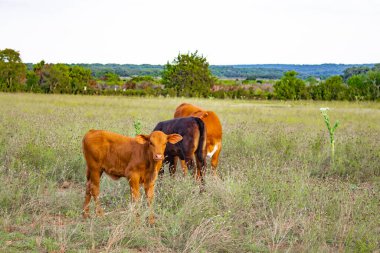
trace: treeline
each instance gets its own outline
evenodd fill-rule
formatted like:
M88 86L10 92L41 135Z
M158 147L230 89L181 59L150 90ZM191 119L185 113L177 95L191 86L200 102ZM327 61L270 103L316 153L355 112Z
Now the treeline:
M368 66L356 66L345 69L341 75L331 76L324 80L310 76L303 80L295 70L285 72L274 85L270 83L263 83L261 79L251 85L241 81L241 85L225 86L220 83L211 70L206 58L199 56L196 52L178 56L172 62L165 65L158 76L156 74L124 78L111 68L102 70L102 64L98 65L100 70L95 74L87 65L59 64L49 64L42 61L36 64L25 64L21 61L20 54L12 49L0 50L0 91L7 92L27 92L50 93L121 95L146 96L174 96L255 99L293 99L336 100L380 100L379 86L380 82L380 64ZM148 73L157 71L159 66L147 65ZM247 77L246 80L255 80L256 77ZM118 66L109 63L107 66Z
M289 99L293 100L300 99L327 100L380 100L380 64L376 64L373 68L366 68L366 71L362 71L362 67L358 68L354 67L346 69L343 76L332 76L323 81L318 82L316 79L309 79L308 83L297 77L297 72L293 71L286 72L282 78L274 84L275 96L278 99Z
M163 65L157 65L143 64L139 65L133 64L102 64L98 63L88 64L80 63L78 64L65 64L71 66L79 66L90 70L94 78L101 78L108 73L113 73L121 77L145 76L160 77L163 70ZM30 63L26 63L27 69L32 70L34 64Z
M310 65L280 64L257 64L253 65L210 65L209 67L212 74L219 78L224 78L255 79L259 78L270 79L280 79L285 72L293 70L299 73L299 77L302 79L306 79L309 77L315 77L321 79L325 79L334 75L342 75L345 69L353 67L366 69L375 66L371 64L354 65L350 64L332 64ZM101 78L107 73L114 73L121 77L144 76L158 77L162 75L165 65L156 65L144 64L140 65L130 64L103 64L95 63L93 64L66 64L69 66L80 66L91 70L91 72L94 78ZM27 70L33 70L33 63L27 63Z
M145 76L159 77L163 69L163 66L159 65L141 64L143 65L125 64L74 64L83 67L90 69L93 74L94 78L99 78L103 76L107 73L114 73L122 77Z

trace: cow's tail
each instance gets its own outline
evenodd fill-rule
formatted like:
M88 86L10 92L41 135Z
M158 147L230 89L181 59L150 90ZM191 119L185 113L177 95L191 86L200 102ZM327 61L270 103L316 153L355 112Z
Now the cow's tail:
M199 139L198 146L196 150L196 155L199 162L201 162L203 169L205 168L206 164L206 158L205 160L206 152L206 128L203 121L199 118L195 117L193 117L195 120L197 122L200 133Z

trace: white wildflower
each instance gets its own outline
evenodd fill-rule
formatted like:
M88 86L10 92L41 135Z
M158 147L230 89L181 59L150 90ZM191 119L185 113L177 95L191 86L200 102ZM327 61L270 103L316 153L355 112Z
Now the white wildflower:
M328 107L324 107L320 108L320 111L322 112L330 110Z

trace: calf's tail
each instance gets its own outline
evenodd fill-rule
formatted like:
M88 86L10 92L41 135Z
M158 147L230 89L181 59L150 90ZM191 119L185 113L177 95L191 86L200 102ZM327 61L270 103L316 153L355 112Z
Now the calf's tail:
M200 133L200 135L197 149L196 150L196 154L198 161L200 161L202 163L202 167L204 167L206 166L206 162L205 158L206 154L206 128L203 121L199 118L195 117L193 117L196 121L197 122Z

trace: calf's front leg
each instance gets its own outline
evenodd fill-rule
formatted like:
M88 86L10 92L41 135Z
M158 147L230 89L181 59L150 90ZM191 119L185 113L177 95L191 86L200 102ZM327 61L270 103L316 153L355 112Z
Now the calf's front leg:
M132 200L133 204L134 203L138 202L140 198L140 193L139 189L140 183L138 179L134 178L130 178L129 181L130 188Z
M155 221L153 209L154 191L154 183L145 183L144 186L144 188L146 196L149 209L150 214L149 215L149 223L154 225Z
M135 213L136 217L136 223L139 224L140 222L139 218L139 214L136 212L136 208L135 207L140 198L140 183L138 178L130 178L129 181L131 196L131 203L132 201L131 209L132 213Z

